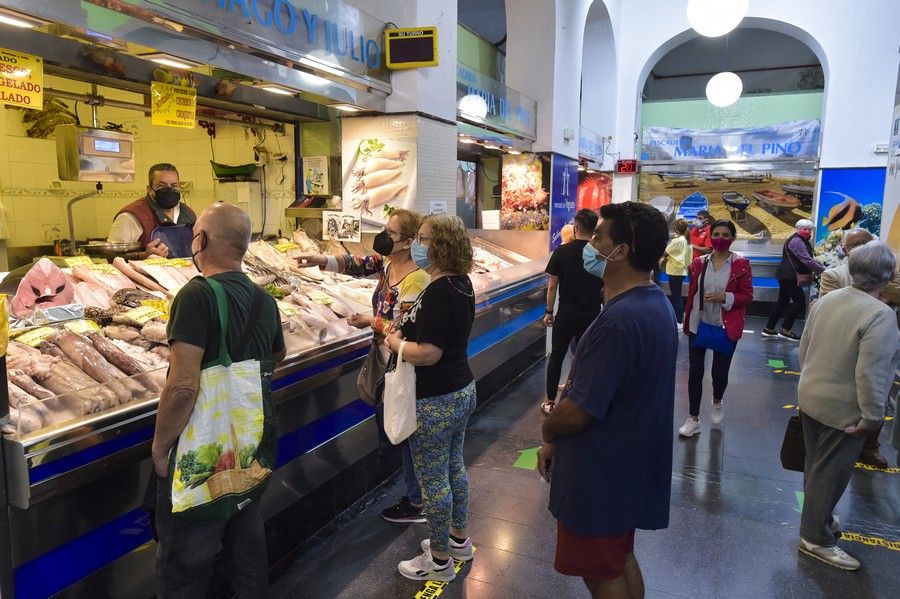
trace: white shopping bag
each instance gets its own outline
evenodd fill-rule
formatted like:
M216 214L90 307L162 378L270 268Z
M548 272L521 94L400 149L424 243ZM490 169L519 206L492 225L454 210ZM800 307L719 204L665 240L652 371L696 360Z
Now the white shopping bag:
M392 371L386 373L384 379L384 426L387 437L395 445L408 438L417 429L416 414L416 380L415 367L402 359L406 341L402 341L399 348L396 368Z

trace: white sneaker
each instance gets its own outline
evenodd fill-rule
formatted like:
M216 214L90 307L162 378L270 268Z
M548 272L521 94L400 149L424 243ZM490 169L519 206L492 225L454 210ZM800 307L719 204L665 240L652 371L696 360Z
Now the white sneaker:
M471 561L474 556L474 547L470 538L467 538L464 544L458 544L451 539L450 538L448 548L450 557L454 560L464 562ZM422 550L430 554L430 539L424 539L421 543Z
M724 402L715 403L715 401L712 405L711 420L714 425L720 425L723 421L725 412L724 407Z
M398 564L398 570L402 576L412 580L430 580L442 582L449 582L454 580L456 576L455 567L453 560L449 560L444 566L438 566L433 560L430 550L425 550L422 554L410 560L402 561Z
M688 438L696 435L700 433L700 427L699 420L695 420L689 416L684 425L680 428L678 432L679 436Z
M800 552L823 562L837 568L850 571L857 570L861 563L836 545L826 546L819 546L808 542L801 538L798 547Z
M841 535L840 521L837 515L833 514L832 517L832 521L830 527L831 532L837 536Z

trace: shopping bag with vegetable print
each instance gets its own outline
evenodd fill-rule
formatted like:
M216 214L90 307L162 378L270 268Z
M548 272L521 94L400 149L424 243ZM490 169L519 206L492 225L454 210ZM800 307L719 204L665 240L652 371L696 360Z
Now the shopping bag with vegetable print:
M273 362L250 359L233 363L225 341L228 321L227 301L221 283L206 278L215 293L222 335L218 360L203 366L197 400L188 422L170 456L169 476L173 512L198 517L229 517L259 497L274 467L274 410L270 395L270 385ZM255 289L247 327L237 348L246 348L250 328L255 324L262 302L260 298L261 290Z

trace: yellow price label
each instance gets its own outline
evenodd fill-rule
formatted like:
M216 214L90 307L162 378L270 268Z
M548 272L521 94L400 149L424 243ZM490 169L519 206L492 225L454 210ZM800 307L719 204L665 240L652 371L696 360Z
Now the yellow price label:
M165 313L154 307L143 305L125 313L126 317L142 325L154 319L165 316Z
M37 347L51 335L55 333L55 329L48 327L41 327L24 332L15 339L20 342L33 347Z
M87 256L74 256L72 257L67 257L63 259L64 264L68 267L83 266L88 266L90 267L94 265L93 261Z
M99 325L95 321L88 319L79 320L68 322L64 324L65 328L77 334L83 334L91 332L98 332L101 330Z
M194 129L196 124L197 90L191 87L179 86L153 81L150 88L151 110L151 124L155 125L190 129Z
M142 261L144 264L154 266L164 266L168 265L169 260L160 256L152 256Z
M298 308L294 305L287 302L280 301L276 301L278 308L282 315L290 317L291 316L299 316L300 312Z
M141 300L140 303L141 306L151 308L160 312L161 312L166 319L168 318L169 310L169 305L167 301L159 299L160 300Z
M282 253L286 253L291 250L300 249L300 247L297 243L291 242L282 242L274 245L275 249Z
M168 260L168 266L176 268L182 268L189 267L193 265L193 261L182 258L177 258Z

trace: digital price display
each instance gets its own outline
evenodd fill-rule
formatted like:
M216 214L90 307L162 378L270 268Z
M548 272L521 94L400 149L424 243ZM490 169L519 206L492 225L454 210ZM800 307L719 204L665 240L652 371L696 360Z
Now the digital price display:
M105 139L94 139L94 150L99 152L120 153L120 143L117 141Z
M420 27L415 28L388 29L385 33L385 54L387 67L394 70L438 66L438 35L436 27Z

